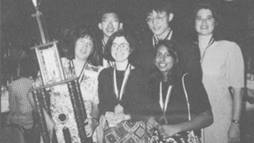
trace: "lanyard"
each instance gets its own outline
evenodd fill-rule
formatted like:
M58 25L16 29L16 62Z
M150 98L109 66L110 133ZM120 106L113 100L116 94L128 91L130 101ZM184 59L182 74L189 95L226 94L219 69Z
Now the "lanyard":
M212 36L211 39L210 39L208 44L204 51L203 52L202 54L201 52L201 56L200 63L202 64L205 56L208 48L214 43L214 39ZM201 50L200 49L200 51L201 51Z
M86 61L83 65L81 70L79 74L78 74L76 70L75 73L76 71L76 75L78 75L78 79L79 83L83 80L85 71L85 67L86 68L88 64ZM74 66L74 70L75 68L75 66L74 61L72 61Z
M163 113L164 115L166 112L167 108L171 94L172 89L172 85L169 85L167 92L165 101L163 103L162 89L162 82L160 82L160 86L159 97L160 95L159 103Z
M121 101L126 85L131 69L131 65L129 64L128 64L124 73L124 76L120 90L120 93L117 86L116 73L116 68L114 68L113 74L114 90L116 96L119 101Z

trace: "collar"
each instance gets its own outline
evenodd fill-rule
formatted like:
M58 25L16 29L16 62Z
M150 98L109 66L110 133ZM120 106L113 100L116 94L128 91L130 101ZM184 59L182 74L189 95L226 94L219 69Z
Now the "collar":
M163 40L171 40L172 39L173 31L174 30L170 30L166 36ZM153 46L154 46L158 43L160 39L155 35L153 35L153 40L152 38Z

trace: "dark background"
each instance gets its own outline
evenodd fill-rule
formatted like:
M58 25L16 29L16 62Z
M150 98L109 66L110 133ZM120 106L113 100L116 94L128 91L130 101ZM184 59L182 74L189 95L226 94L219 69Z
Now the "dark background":
M138 38L144 35L150 34L144 19L144 12L146 9L148 3L156 2L156 0L38 0L40 3L40 10L43 13L46 27L45 30L48 31L48 38L51 40L57 40L61 41L65 36L69 29L79 25L88 26L94 29L95 33L99 32L97 28L97 13L104 4L110 3L118 8L119 11L124 23L124 28L132 32ZM17 74L16 71L18 61L27 56L27 53L33 54L29 48L41 43L38 26L35 20L31 15L35 12L35 10L32 4L32 0L0 0L0 72L0 85L4 84ZM232 2L227 2L224 0L210 0L216 7L223 20L221 24L222 27L221 32L225 39L236 41L242 49L247 64L252 60L252 64L246 66L246 71L254 74L254 0L227 0ZM175 14L175 28L179 30L183 33L188 34L190 30L188 19L194 6L199 0L172 0L174 4ZM246 136L246 141L253 142L254 135L253 126L253 114L245 114L246 119L243 128L245 128L244 133ZM61 51L64 47L59 47ZM1 113L0 115L0 123L1 121ZM33 61L36 61L35 56Z
M91 27L95 33L100 33L97 27L98 17L97 13L104 5L109 4L113 5L118 8L119 13L123 20L125 29L131 31L138 39L144 35L150 34L144 16L145 11L149 3L153 3L157 0L37 0L40 4L40 10L43 14L43 19L45 22L45 29L48 34L48 39L53 40L62 40L70 28L82 25ZM31 16L35 11L32 0L1 0L1 45L0 43L1 51L1 63L0 68L4 75L4 82L9 78L11 74L15 74L17 65L17 61L26 56L26 53L32 52L28 49L41 43L38 27L35 19ZM222 17L222 34L225 39L236 41L244 49L246 49L246 39L251 39L248 33L250 33L250 29L248 25L248 14L252 8L253 0L232 0L232 2L226 2L223 0L210 0L215 6ZM189 19L193 8L196 3L202 0L170 0L174 3L175 18L175 22L173 27L182 33L188 34L190 30ZM65 47L59 46L60 50Z

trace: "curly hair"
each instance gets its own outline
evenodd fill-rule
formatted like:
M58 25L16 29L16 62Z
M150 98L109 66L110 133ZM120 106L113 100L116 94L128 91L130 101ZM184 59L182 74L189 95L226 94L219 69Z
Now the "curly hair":
M130 54L128 58L129 60L133 58L130 58L133 56L133 52L134 52L137 46L137 43L135 39L130 34L123 30L120 30L116 32L112 35L110 37L105 47L105 52L104 56L107 60L114 61L114 59L111 54L111 50L113 42L117 37L124 37L127 41L129 44L130 50Z

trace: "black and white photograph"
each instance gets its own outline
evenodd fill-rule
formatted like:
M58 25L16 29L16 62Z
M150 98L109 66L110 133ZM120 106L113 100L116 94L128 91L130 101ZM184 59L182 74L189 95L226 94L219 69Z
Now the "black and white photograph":
M254 0L0 0L0 7L0 123L0 143L254 143Z

